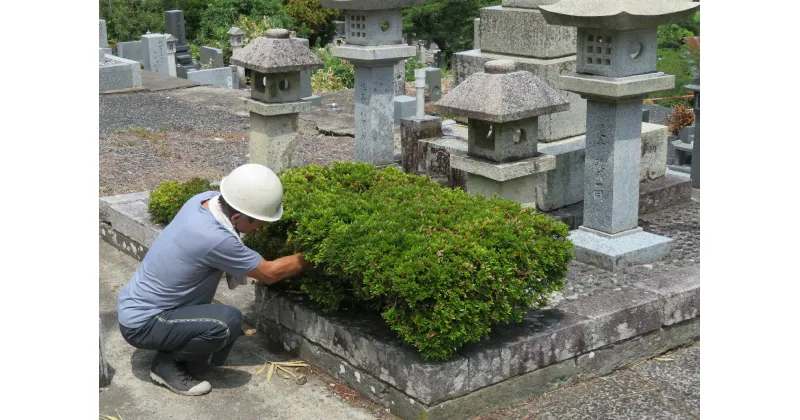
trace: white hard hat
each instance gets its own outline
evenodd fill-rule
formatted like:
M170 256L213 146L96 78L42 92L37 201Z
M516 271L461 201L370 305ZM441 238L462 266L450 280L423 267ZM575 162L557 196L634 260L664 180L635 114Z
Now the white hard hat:
M250 163L237 168L221 181L220 186L221 193L226 202L240 213L262 221L272 222L281 219L283 212L282 202L283 194L283 188L279 177L270 169L263 165Z

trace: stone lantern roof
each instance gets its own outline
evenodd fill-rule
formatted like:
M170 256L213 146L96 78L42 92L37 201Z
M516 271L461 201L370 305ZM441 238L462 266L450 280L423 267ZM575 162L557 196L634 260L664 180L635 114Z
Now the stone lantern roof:
M271 29L266 32L266 37L259 37L242 49L235 52L231 59L232 64L265 74L276 73L298 72L308 69L320 69L324 67L322 61L307 48L289 37L290 33L285 29Z
M320 0L321 6L324 8L351 10L384 10L399 9L419 6L424 4L426 0Z
M167 38L166 37L166 42L177 42L178 40L178 38L171 34L166 34Z
M563 0L554 4L538 6L542 13L549 24L567 26L613 30L644 29L655 28L660 25L680 22L690 19L699 10L699 3L686 0Z
M233 27L226 33L230 36L239 35L245 35L245 33L241 28L237 27Z
M496 60L485 63L485 73L475 73L453 89L436 103L438 111L443 114L451 114L494 123L504 123L569 110L569 104L565 97L540 78L527 71L515 71L515 63L511 60Z

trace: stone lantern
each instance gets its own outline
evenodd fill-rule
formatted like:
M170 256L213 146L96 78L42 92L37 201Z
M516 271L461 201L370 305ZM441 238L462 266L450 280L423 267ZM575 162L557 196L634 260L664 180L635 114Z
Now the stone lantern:
M232 27L227 33L233 50L235 51L243 47L244 39L245 32L238 27Z
M586 144L583 225L571 234L577 260L610 270L660 260L671 252L674 240L645 232L638 226L639 208L639 169L641 154L642 101L648 93L674 88L674 76L656 71L657 26L690 19L700 5L684 0L563 0L554 4L538 6L548 24L577 27L577 61L576 72L561 75L555 84L561 89L579 94L587 100Z
M281 29L269 29L264 37L259 37L232 56L231 63L250 70L251 78L251 98L241 98L250 113L250 162L264 164L276 172L288 167L287 150L297 134L298 114L310 110L311 104L301 100L300 76L301 70L322 68L323 64L310 50L289 38L289 30Z
M177 77L177 71L176 66L177 64L175 56L177 50L177 46L178 38L171 34L166 34L167 52L168 63L169 75L173 77Z
M565 98L540 78L527 71L516 71L515 62L510 60L497 60L485 63L485 72L474 73L462 83L454 88L436 104L439 112L468 118L468 149L466 155L452 154L450 158L450 167L467 172L467 193L488 196L500 196L517 202L526 207L535 207L535 183L537 175L555 168L555 157L537 153L538 117L568 110L570 105Z
M395 66L399 61L414 56L416 48L403 44L402 32L402 9L422 5L426 0L321 0L321 5L325 8L343 9L345 18L344 24L346 45L333 47L332 54L355 65L355 108L356 160L381 165L391 164L394 159L394 88Z

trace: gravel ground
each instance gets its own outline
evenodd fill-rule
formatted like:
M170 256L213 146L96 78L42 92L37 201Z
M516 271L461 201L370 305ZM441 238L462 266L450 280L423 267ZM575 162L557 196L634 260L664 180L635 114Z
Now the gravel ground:
M671 254L663 260L652 264L637 266L613 273L575 261L571 263L563 291L553 295L549 305L554 306L565 300L573 300L590 295L594 292L603 289L627 288L641 280L652 276L656 273L666 272L674 268L700 264L700 202L693 200L689 202L645 215L640 218L639 225L647 232L669 237L675 240L675 245Z
M223 133L236 133L249 128L249 121L247 117L240 117L227 112L222 112L210 109L201 105L188 103L171 97L168 92L148 92L108 95L100 95L100 138L107 136L120 129L127 129L131 127L144 127L152 129L158 129L165 127L171 130L185 131L189 130L200 131L213 131Z

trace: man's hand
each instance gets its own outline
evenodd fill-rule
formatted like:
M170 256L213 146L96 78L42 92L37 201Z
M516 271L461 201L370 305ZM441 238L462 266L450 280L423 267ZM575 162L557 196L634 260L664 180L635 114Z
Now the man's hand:
M261 262L258 267L254 270L245 274L245 275L268 285L273 284L303 272L309 265L300 253L294 255L280 258L272 261L268 261L262 258Z

